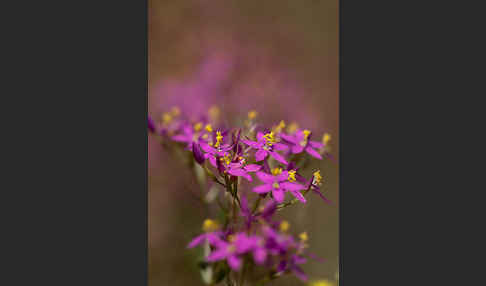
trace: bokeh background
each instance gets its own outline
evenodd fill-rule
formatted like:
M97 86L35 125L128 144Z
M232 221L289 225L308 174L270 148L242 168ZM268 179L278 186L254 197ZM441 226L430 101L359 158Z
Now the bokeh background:
M273 125L283 119L288 123L295 121L301 126L312 130L320 138L325 131L332 135L331 148L336 162L325 160L314 163L313 169L320 168L325 180L323 188L325 194L335 205L328 205L311 193L307 206L295 205L281 212L282 217L288 219L295 234L306 230L310 237L310 251L328 260L324 263L310 262L303 266L311 280L325 278L334 280L338 267L339 242L338 229L338 147L339 143L338 124L338 0L173 0L169 1L149 0L148 40L149 114L156 119L173 106L179 106L184 111L191 107L190 117L206 111L214 104L221 108L223 118L229 122L246 116L249 109L258 110L260 120ZM153 138L149 138L149 215L149 285L202 285L193 252L186 249L187 244L199 231L203 220L208 215L207 210L193 195L197 190L196 182L186 168L163 150ZM295 277L277 279L268 285L303 285Z

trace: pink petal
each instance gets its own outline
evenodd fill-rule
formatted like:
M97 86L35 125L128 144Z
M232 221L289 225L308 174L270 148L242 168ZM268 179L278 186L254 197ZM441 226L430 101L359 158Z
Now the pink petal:
M292 145L291 151L292 149L292 153L297 154L297 153L301 153L304 149L304 147L303 147L298 144L293 146Z
M262 141L264 138L264 134L262 132L258 132L256 137L258 141Z
M190 248L192 248L202 243L206 237L206 234L205 233L196 237L189 243L187 247Z
M321 143L316 141L309 141L309 145L314 148L320 149L321 148L325 146Z
M266 193L273 189L272 184L263 184L265 185L260 185L253 188L253 192L258 193Z
M306 152L312 156L314 157L322 160L322 156L315 150L308 146L306 149Z
M261 171L256 173L257 176L262 182L267 183L271 183L275 181L275 177L274 176L264 172L262 172Z
M273 189L272 192L273 198L279 203L283 202L284 198L284 193L282 189Z
M264 149L259 149L255 154L255 159L258 163L258 161L262 161L267 155L267 151L263 150Z
M283 156L275 152L269 152L272 157L278 161L286 165L288 164L288 163Z
M238 271L240 268L242 263L240 258L239 258L235 255L230 255L227 260L229 265L233 270Z
M201 143L200 145L204 152L209 153L213 153L217 151L212 147L205 143Z
M224 259L226 258L228 253L226 249L226 247L222 247L210 253L210 254L207 258L206 257L207 261L212 262Z
M212 165L217 168L217 164L216 159L214 156L210 156L209 159L209 160L211 164Z
M250 182L252 182L252 177L248 174L246 174L241 177L243 177L249 181Z
M301 191L290 191L291 194L297 199L303 203L306 203L306 199L305 198L300 192Z
M244 139L240 139L240 141L241 141L247 145L252 147L255 148L257 144L257 142L252 141Z
M295 136L288 135L283 133L282 134L281 132L280 137L289 142L296 144L298 144L298 141L296 137L295 139Z
M291 191L298 191L306 189L304 188L306 187L302 185L297 183L289 182L283 182L285 183L280 183L280 186L284 189Z
M288 178L288 171L281 171L283 172L274 178L279 182L284 181L286 181Z
M277 151L286 150L289 148L287 145L280 143L276 143L272 145L273 149L273 150Z
M232 168L234 169L229 169L228 172L229 173L234 176L242 176L246 175L246 171L242 170L244 169L238 168Z
M260 170L261 168L261 166L256 164L249 164L244 167L244 169L248 172L255 172Z
M230 168L240 168L241 167L241 163L231 163L227 166Z
M253 251L253 253L254 261L258 264L263 264L265 261L267 254L266 250L263 248L258 248Z

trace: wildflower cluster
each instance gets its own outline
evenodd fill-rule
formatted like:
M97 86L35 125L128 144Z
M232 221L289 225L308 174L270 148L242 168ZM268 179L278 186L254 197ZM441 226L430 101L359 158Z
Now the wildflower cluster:
M202 176L195 176L205 190L211 183L220 187L221 195L208 199L207 202L216 201L224 215L224 222L213 219L206 219L203 223L202 234L198 235L188 244L188 248L203 246L205 250L205 263L202 270L203 278L207 284L215 285L225 279L229 285L244 285L245 281L257 281L261 283L291 272L305 282L307 278L300 266L310 258L319 259L307 251L309 236L305 231L296 237L291 234L290 225L287 221L277 218L276 214L278 210L297 203L307 203L306 195L310 192L317 194L326 202L331 203L319 190L324 178L319 170L313 170L310 178L305 178L303 167L310 157L321 160L329 153L330 134L323 134L321 142L311 140L313 136L311 130L301 129L295 122L287 126L283 120L268 129L257 123L258 113L251 110L241 127L230 128L219 122L220 110L215 107L211 108L206 116L189 119L176 107L163 114L161 120L156 121L148 117L148 127L150 134L159 138L164 146L186 150L191 154L191 164ZM292 198L286 201L286 196Z

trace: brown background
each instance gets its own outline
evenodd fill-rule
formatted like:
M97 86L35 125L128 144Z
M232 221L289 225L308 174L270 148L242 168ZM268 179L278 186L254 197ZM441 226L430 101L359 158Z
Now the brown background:
M183 82L194 75L207 55L229 54L240 63L228 81L233 85L242 86L258 83L266 96L274 98L264 104L267 114L262 116L271 123L290 116L289 111L310 116L303 121L319 135L326 131L332 134L332 154L337 157L338 149L338 1L285 0L199 1L188 0L170 1L149 0L149 35L149 113L157 119L165 109L164 101L169 95L160 92L159 86L170 80ZM149 282L151 286L162 285L203 285L194 262L194 253L185 248L190 239L197 233L206 214L204 208L190 193L196 189L189 171L163 151L153 140L149 137ZM315 168L320 168L325 180L324 192L336 205L329 206L315 196L310 199L307 206L297 205L283 211L281 216L288 219L295 233L307 231L310 237L311 251L327 259L326 263L310 262L304 267L311 279L324 278L334 279L338 264L338 164L324 160L316 164ZM291 71L292 77L298 84L298 93L288 100L278 95L286 88L277 81L273 86L267 83L279 77L282 70ZM291 277L278 280L270 285L301 285L297 279ZM245 94L232 91L231 96L241 98ZM285 101L290 107L285 108Z

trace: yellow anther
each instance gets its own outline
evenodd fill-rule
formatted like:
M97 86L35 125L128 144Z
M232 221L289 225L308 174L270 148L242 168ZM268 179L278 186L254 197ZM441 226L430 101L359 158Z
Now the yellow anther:
M266 140L266 144L269 146L272 146L276 141L275 137L273 136L275 135L273 131L269 133L268 133L263 136Z
M252 111L248 112L248 119L252 120L257 117L258 113L254 110L250 110Z
M295 170L292 170L288 171L288 181L293 182L297 181L296 180L296 176L295 178L296 171Z
M199 122L195 124L194 127L194 131L198 132L202 129L203 125L201 122Z
M305 141L309 136L311 132L312 131L310 131L306 129L307 130L303 130L304 137Z
M162 117L163 123L163 124L167 124L171 122L172 120L173 119L171 114L169 113L163 113Z
M322 142L324 145L327 145L331 139L331 135L327 133L326 133L323 135Z
M219 147L220 146L222 142L223 136L222 136L220 131L217 131L216 134L216 143L214 145L215 147Z
M272 186L273 188L278 189L280 188L279 184L276 182L274 182Z
M224 161L225 164L228 165L231 163L231 156L228 154L226 155L222 158L221 157L221 161Z
M210 120L214 122L215 121L219 118L220 114L220 110L217 106L213 106L209 109L208 114L210 118Z
M291 134L295 132L299 127L297 123L296 122L292 122L287 128L287 132Z
M171 111L171 115L175 117L179 116L181 112L179 108L177 107L172 107Z
M284 121L282 120L281 120L278 126L275 127L274 130L276 133L280 133L285 127L286 126Z
M213 132L212 125L211 124L207 124L205 127L205 130L208 132Z
M203 224L202 228L204 232L211 232L215 231L219 228L219 224L215 221L210 219L206 219L203 223Z
M208 134L203 134L202 137L204 139L208 139L209 135L208 137Z
M277 175L281 174L282 173L282 169L280 168L273 168L275 169L271 169L273 170L271 171L274 176Z
M287 221L286 222L285 220L281 222L279 227L280 229L280 231L285 232L289 229L290 225Z
M317 170L317 171L313 173L314 179L314 184L321 185L322 177L320 173L320 170Z
M320 280L313 282L309 285L312 286L334 286L334 283L333 283L328 280Z
M306 232L304 232L300 234L299 237L302 242L306 242L308 240L308 236Z

